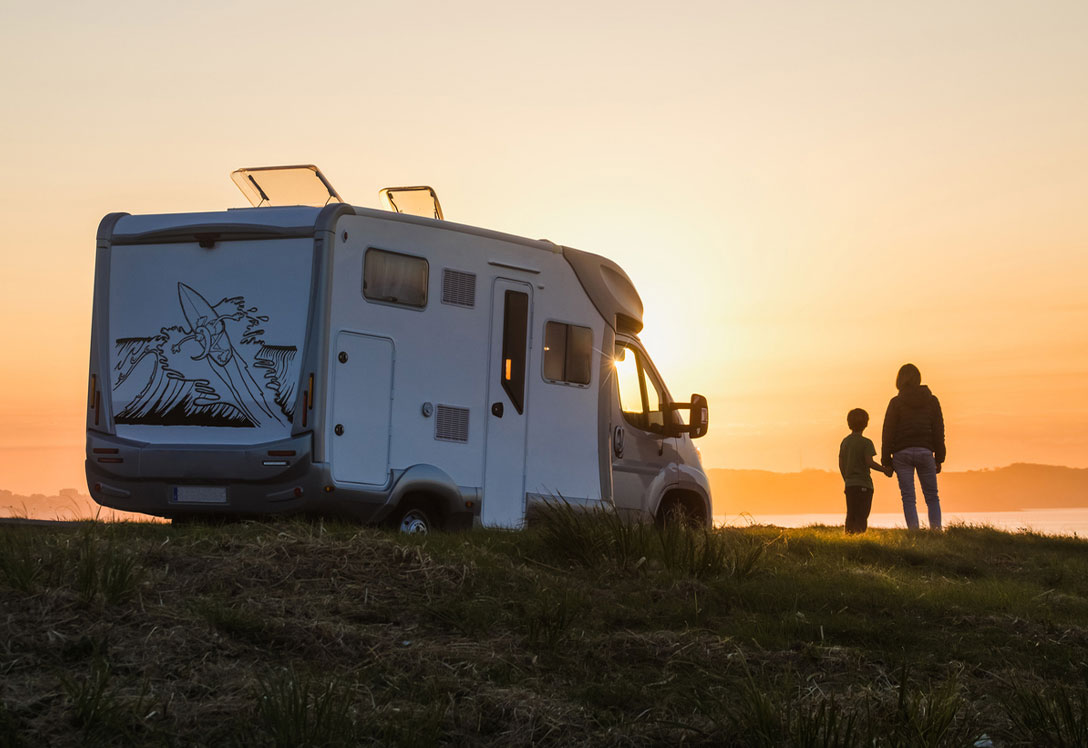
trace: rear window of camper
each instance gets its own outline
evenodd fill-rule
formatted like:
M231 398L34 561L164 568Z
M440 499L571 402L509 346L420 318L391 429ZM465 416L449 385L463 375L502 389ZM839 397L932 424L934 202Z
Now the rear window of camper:
M365 253L364 262L362 292L366 299L416 308L426 307L429 269L427 259L371 248Z
M545 324L543 367L543 378L548 381L584 385L589 385L591 378L592 352L592 330L586 327L550 321Z

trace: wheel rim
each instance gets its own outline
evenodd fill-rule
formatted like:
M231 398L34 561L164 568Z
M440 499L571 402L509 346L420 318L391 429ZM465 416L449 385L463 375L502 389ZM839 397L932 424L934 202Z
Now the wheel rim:
M429 530L429 522L426 514L416 508L405 513L400 522L400 531L406 533L419 533L426 534Z

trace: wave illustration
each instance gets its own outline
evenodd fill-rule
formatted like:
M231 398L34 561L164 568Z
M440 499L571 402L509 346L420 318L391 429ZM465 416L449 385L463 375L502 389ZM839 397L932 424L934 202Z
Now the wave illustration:
M115 403L126 403L116 411L115 422L121 424L158 425L185 425L252 428L268 423L288 423L293 419L297 381L296 346L268 345L262 338L268 317L258 314L256 307L248 307L241 296L226 298L211 307L197 292L183 284L178 284L188 328L177 326L162 327L157 335L142 337L122 337L115 340L117 358L113 386Z
M268 386L276 393L275 402L289 420L293 419L298 375L296 368L292 366L297 352L296 346L281 346L263 345L255 357L255 367L265 370L264 377Z
M173 339L172 332L183 332L178 328L163 328L166 334L148 338L127 338L117 340L119 360L116 370L115 391L121 388L140 364L151 356L155 366L143 387L115 416L115 422L121 424L162 425L191 425L233 427L252 427L256 425L237 407L229 403L220 402L218 394L207 378L189 378L171 366L169 357L163 354L164 344Z

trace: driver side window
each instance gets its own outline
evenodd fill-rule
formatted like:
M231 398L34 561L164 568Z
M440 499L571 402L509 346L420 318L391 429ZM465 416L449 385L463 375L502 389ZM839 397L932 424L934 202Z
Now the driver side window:
M664 416L661 409L662 389L644 363L641 354L637 349L622 343L618 343L615 350L614 363L617 382L617 388L622 412L626 421L639 429L659 433L664 432Z

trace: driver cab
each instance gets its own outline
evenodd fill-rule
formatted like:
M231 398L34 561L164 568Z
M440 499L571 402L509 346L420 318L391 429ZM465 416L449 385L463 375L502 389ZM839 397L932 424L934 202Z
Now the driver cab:
M658 517L664 505L686 493L689 498L701 493L705 480L692 439L705 434L707 413L705 397L694 395L691 403L675 403L647 353L636 338L617 335L613 360L615 388L611 426L613 497L616 509L633 518ZM692 520L709 520L709 509L703 501L687 500ZM685 409L695 413L694 425L688 425L679 413Z

